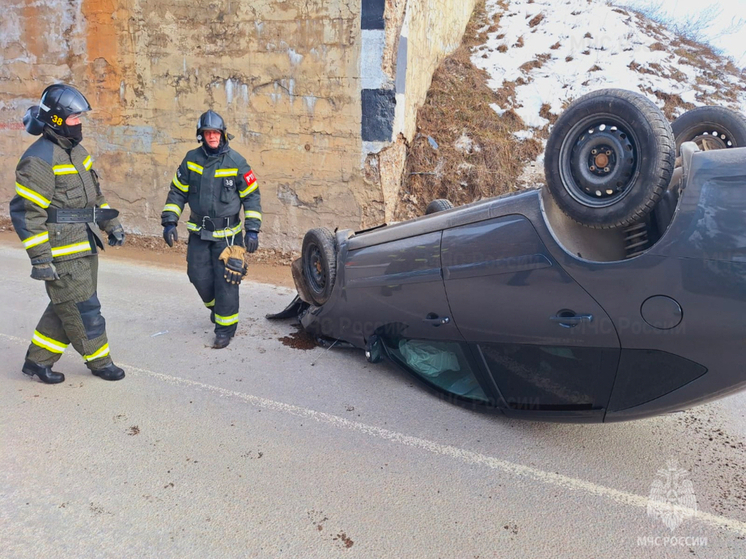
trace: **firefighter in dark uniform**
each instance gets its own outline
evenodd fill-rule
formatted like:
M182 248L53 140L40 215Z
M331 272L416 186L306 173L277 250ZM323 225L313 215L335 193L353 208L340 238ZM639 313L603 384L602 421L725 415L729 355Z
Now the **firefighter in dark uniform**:
M42 136L27 149L19 161L16 171L15 195L10 203L10 213L14 227L30 257L32 267L31 278L44 281L50 301L34 332L22 371L30 376L37 375L45 384L63 383L65 376L53 371L52 366L61 356L69 344L80 354L93 374L106 380L121 380L125 375L122 369L113 364L97 293L98 248L104 248L99 228L107 233L110 246L122 245L125 237L122 227L116 218L118 212L109 208L100 188L91 157L81 144L82 136L81 114L92 109L87 100L78 90L66 84L56 84L45 88L39 106L30 108L24 119L28 132Z
M215 324L214 349L226 348L235 333L239 319L239 286L237 282L226 282L226 265L218 258L227 246L244 243L247 252L254 252L258 247L258 235L262 220L260 196L256 177L244 157L229 147L230 136L221 116L210 110L200 116L197 126L197 138L202 145L186 154L171 183L165 206L161 215L164 241L171 247L178 239L176 226L187 202L190 208L190 216L187 225L189 236L187 252L187 274L206 307L211 310L211 319ZM241 217L244 221L245 235L242 235Z

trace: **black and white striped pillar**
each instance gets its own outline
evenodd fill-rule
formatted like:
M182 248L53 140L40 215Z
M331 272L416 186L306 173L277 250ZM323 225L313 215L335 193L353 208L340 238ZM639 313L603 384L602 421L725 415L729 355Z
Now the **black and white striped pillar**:
M361 98L362 114L361 135L365 151L369 153L379 151L394 139L395 135L402 131L407 60L407 28L406 19L400 36L396 67L396 77L393 83L384 73L382 67L386 32L384 14L386 0L362 0L361 19L362 32L361 59L361 77L362 85Z

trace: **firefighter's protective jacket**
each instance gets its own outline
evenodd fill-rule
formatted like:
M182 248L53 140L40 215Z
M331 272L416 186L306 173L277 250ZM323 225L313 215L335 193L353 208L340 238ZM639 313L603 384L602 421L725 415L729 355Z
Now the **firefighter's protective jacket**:
M235 235L241 231L240 214L243 213L246 231L260 231L262 218L260 195L256 178L245 158L231 148L226 141L216 155L209 155L202 146L188 152L175 174L171 183L165 206L161 215L162 225L176 224L184 208L185 204L189 204L191 213L187 226L188 230L199 234L203 240L216 240Z
M33 263L58 262L82 257L96 252L96 245L103 249L103 242L98 227L108 233L121 227L116 218L97 222L98 228L91 223L48 223L48 208L62 209L109 208L101 190L97 175L93 169L92 158L81 144L75 145L68 139L46 127L41 137L28 148L21 158L16 169L15 195L10 203L10 213L13 225Z

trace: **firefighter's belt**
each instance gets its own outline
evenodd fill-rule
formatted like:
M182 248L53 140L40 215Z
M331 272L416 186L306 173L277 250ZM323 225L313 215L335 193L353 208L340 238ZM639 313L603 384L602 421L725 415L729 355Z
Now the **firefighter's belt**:
M198 225L203 230L212 232L232 228L240 223L240 219L238 215L223 217L218 217L202 216L194 214L192 216L192 221Z
M116 218L119 214L118 210L107 208L91 208L67 209L53 208L51 207L47 209L48 216L47 223L87 223L105 221Z

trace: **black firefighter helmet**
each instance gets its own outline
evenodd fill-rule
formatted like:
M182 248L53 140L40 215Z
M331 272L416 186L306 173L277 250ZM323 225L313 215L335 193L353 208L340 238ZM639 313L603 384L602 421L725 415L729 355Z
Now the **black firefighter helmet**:
M23 123L27 132L35 136L41 135L45 124L38 119L39 113L39 105L35 105L28 108L23 118Z
M227 129L225 122L221 116L212 110L208 110L200 116L198 121L196 135L198 141L203 142L203 130L215 130L221 132L222 137L224 142L233 138L233 136L227 133Z
M42 94L39 105L38 120L48 125L55 130L60 130L63 126L67 118L71 115L83 113L91 110L91 107L86 98L75 88L69 85L63 84L54 84L47 87Z

